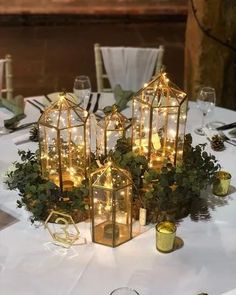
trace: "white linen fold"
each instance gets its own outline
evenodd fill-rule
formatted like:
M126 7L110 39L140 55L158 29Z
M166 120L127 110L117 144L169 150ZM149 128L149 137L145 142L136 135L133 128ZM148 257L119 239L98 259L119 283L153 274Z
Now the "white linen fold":
M111 85L112 89L114 89L115 85L120 84L123 90L128 90L137 91L143 87L144 83L148 82L151 78L153 73L159 50L155 48L146 48L124 47L101 47L101 50L105 69L107 73L109 81Z
M3 84L3 76L4 64L5 60L4 59L0 59L0 95L1 97L1 93Z

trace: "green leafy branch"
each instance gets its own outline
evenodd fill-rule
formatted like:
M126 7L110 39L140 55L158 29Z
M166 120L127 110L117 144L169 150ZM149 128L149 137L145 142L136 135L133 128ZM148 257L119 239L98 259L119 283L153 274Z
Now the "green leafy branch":
M200 199L200 194L214 179L214 174L220 167L215 157L205 151L205 144L200 144L194 147L192 145L192 138L190 134L186 134L185 138L183 158L181 165L175 166L170 163L166 163L159 171L148 167L148 161L144 156L135 154L132 150L131 138L122 138L118 140L114 151L110 151L109 156L118 166L129 171L132 177L134 183L133 198L135 212L134 215L137 216L137 212L140 207L145 207L148 211L148 220L152 222L156 222L161 214L167 214L172 215L177 219L187 216L190 212L191 206L195 206L194 210L195 218L197 213L196 204ZM76 217L76 221L81 221L88 217L88 211L85 209L88 207L89 183L88 179L84 180L80 187L71 189L73 191L61 192L59 187L50 181L42 177L39 158L37 153L33 153L29 151L18 151L22 162L15 162L15 170L8 173L8 179L6 182L10 190L18 190L20 198L17 202L18 207L24 207L32 213L31 222L45 220L49 213L52 209L65 212ZM94 171L98 167L95 155L91 154L90 170ZM102 156L99 159L102 165L108 157Z
M20 198L17 202L18 208L24 207L32 213L31 222L46 220L50 210L56 210L65 212L72 215L77 221L84 220L88 214L86 210L86 198L88 195L88 180L85 180L79 188L73 188L72 191L61 192L60 188L50 181L42 177L40 163L39 165L38 152L34 153L30 151L18 151L21 161L22 162L15 162L15 170L11 171L7 173L8 178L6 182L10 190L18 190Z
M135 154L132 150L131 142L130 138L122 138L117 141L115 151L111 151L109 155L117 165L129 171L132 176L134 184L134 192L133 197L136 204L148 209L149 220L155 222L160 212L168 212L175 215L176 218L183 216L184 210L187 212L192 203L196 203L194 199L199 198L202 190L206 189L207 186L212 183L214 174L220 167L214 155L208 154L205 150L205 144L200 144L194 147L192 145L192 138L190 134L186 134L185 139L182 165L175 166L170 163L165 164L160 171L148 167L148 160L143 156Z

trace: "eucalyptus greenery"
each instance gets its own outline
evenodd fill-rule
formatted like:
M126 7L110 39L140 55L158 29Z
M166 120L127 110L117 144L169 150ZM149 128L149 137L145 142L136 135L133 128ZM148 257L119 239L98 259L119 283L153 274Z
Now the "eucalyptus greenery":
M184 215L188 215L190 206L196 203L196 199L200 197L201 191L207 188L207 186L213 182L214 174L220 167L214 155L208 154L205 150L206 144L199 144L193 148L192 143L192 137L188 133L185 137L183 156L183 161L181 165L175 166L168 162L164 164L160 171L148 167L148 160L143 156L137 155L132 152L131 141L125 138L118 140L116 148L114 152L110 152L110 155L116 163L125 169L129 170L132 176L135 185L134 194L134 203L148 209L148 221L156 222L161 214L171 215L175 218L180 218Z
M30 212L32 213L31 222L46 220L51 209L64 212L69 214L78 221L84 220L87 216L86 206L88 193L88 182L86 179L79 188L75 188L71 191L61 192L60 188L50 181L42 177L41 173L41 169L38 157L38 152L34 153L30 151L20 151L18 152L22 162L14 162L15 169L7 173L8 178L6 182L10 190L18 190L20 198L17 202L18 208L25 207Z
M148 211L148 221L157 222L160 216L165 215L171 215L176 219L182 218L190 213L190 208L199 201L200 193L213 181L215 173L220 167L214 155L208 154L205 150L206 144L200 144L194 147L192 145L192 138L190 134L186 134L185 139L182 165L175 166L168 162L164 164L160 171L148 167L148 161L144 156L135 154L132 150L131 142L131 138L122 138L118 140L114 151L110 151L109 156L118 166L129 171L134 182L133 197L135 216L137 217L139 208L144 206ZM8 177L7 184L10 190L18 190L20 198L17 202L18 207L24 207L32 213L31 221L45 220L51 209L62 211L78 217L75 221L80 221L89 216L87 211L89 198L89 183L88 179L84 180L80 187L67 192L61 192L59 187L50 181L42 177L39 163L38 154L30 151L18 151L22 162L15 162L15 170L8 173ZM91 153L91 161L90 170L93 171L98 168L95 155ZM103 164L107 158L101 156L98 160Z
M114 106L116 107L118 111L121 111L128 107L128 103L131 99L134 93L131 91L123 90L119 84L115 86L113 92L114 92L115 104L114 104L111 106L106 106L103 110L103 111L105 114L109 114L112 110Z

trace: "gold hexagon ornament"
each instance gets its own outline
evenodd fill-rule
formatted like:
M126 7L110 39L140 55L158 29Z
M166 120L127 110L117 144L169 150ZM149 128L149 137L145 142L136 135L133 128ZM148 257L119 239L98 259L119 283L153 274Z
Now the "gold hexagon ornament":
M49 215L46 220L45 223L45 227L48 231L52 238L55 244L60 245L65 247L69 247L77 242L80 237L80 232L71 215L56 211L53 210Z

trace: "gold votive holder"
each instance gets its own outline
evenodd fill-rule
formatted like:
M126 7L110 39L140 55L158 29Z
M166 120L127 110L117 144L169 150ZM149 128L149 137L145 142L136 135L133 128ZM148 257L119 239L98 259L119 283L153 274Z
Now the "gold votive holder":
M228 194L231 180L231 174L225 171L217 171L214 176L213 186L212 193L218 196L225 196Z
M165 253L169 253L169 252L173 251L176 234L176 227L174 223L169 221L163 221L156 225L156 247L158 251Z

